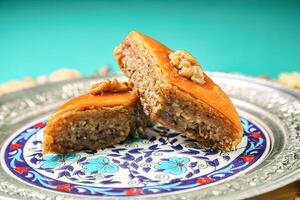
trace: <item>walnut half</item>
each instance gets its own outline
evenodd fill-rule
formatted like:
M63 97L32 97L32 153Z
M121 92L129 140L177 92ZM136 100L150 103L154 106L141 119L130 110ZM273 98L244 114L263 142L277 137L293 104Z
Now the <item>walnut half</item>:
M201 84L205 83L204 76L203 71L202 73L201 67L200 65L192 55L187 52L183 50L177 50L169 54L170 63L177 69L179 74L199 84Z
M132 84L127 82L119 82L119 81L115 79L113 80L106 80L92 85L90 89L90 94L93 95L102 95L105 93L111 93L126 92L132 90Z

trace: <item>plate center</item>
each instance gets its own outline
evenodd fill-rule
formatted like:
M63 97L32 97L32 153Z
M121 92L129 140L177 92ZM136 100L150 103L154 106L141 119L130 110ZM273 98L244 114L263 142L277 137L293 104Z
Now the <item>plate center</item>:
M77 153L62 155L53 154L43 155L42 151L43 129L47 122L43 120L28 126L12 135L3 147L4 156L2 162L7 172L16 178L28 184L54 191L66 192L75 194L105 196L150 195L201 188L227 180L242 172L246 172L262 161L269 149L270 142L266 132L253 122L241 116L244 130L244 135L242 141L234 152L220 152L203 149L193 140L176 131L157 125L147 131L147 137L130 137L121 144L103 150L93 151L88 150Z

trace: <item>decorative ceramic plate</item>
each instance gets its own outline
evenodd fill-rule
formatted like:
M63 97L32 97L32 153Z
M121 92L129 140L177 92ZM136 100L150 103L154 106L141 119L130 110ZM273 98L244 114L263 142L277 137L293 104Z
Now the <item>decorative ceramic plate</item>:
M243 76L218 73L212 73L213 78L231 97L238 110L244 129L243 139L235 151L226 153L213 151L201 148L196 142L175 131L162 126L158 124L146 130L147 137L132 137L120 144L104 150L92 151L87 150L74 154L61 155L51 154L43 156L42 151L43 129L47 123L48 116L58 105L70 98L86 92L90 83L100 78L89 78L43 86L0 97L0 140L1 144L0 193L0 198L28 199L33 198L43 199L94 198L128 198L193 199L204 198L237 199L251 197L280 187L300 178L300 94L271 82L258 80Z

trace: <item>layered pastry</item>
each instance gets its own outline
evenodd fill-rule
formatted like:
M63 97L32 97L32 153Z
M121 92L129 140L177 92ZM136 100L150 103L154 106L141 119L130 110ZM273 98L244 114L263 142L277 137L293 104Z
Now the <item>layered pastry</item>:
M142 131L147 126L147 121L139 101L138 93L132 89L132 85L126 82L119 82L115 80L112 81L108 80L92 85L89 93L72 99L60 107L48 121L47 125L44 130L43 153L65 153L76 152L85 149L95 150L111 146L119 143L126 139L131 134L135 134Z
M137 32L131 32L118 47L115 48L114 54L120 67L124 74L139 92L142 105L146 114L149 115L151 120L184 133L186 136L196 140L203 146L217 150L229 151L235 148L241 140L243 131L241 122L238 114L229 97L223 92L221 88L217 85L202 71L199 63L192 55L185 51L181 50L173 51L157 41L147 36Z

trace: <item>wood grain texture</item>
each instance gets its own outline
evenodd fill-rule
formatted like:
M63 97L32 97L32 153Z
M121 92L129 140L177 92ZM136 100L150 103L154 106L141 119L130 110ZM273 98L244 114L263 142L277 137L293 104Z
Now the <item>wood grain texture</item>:
M300 181L298 181L273 191L263 194L253 198L250 198L250 200L289 200L299 200L300 198Z

